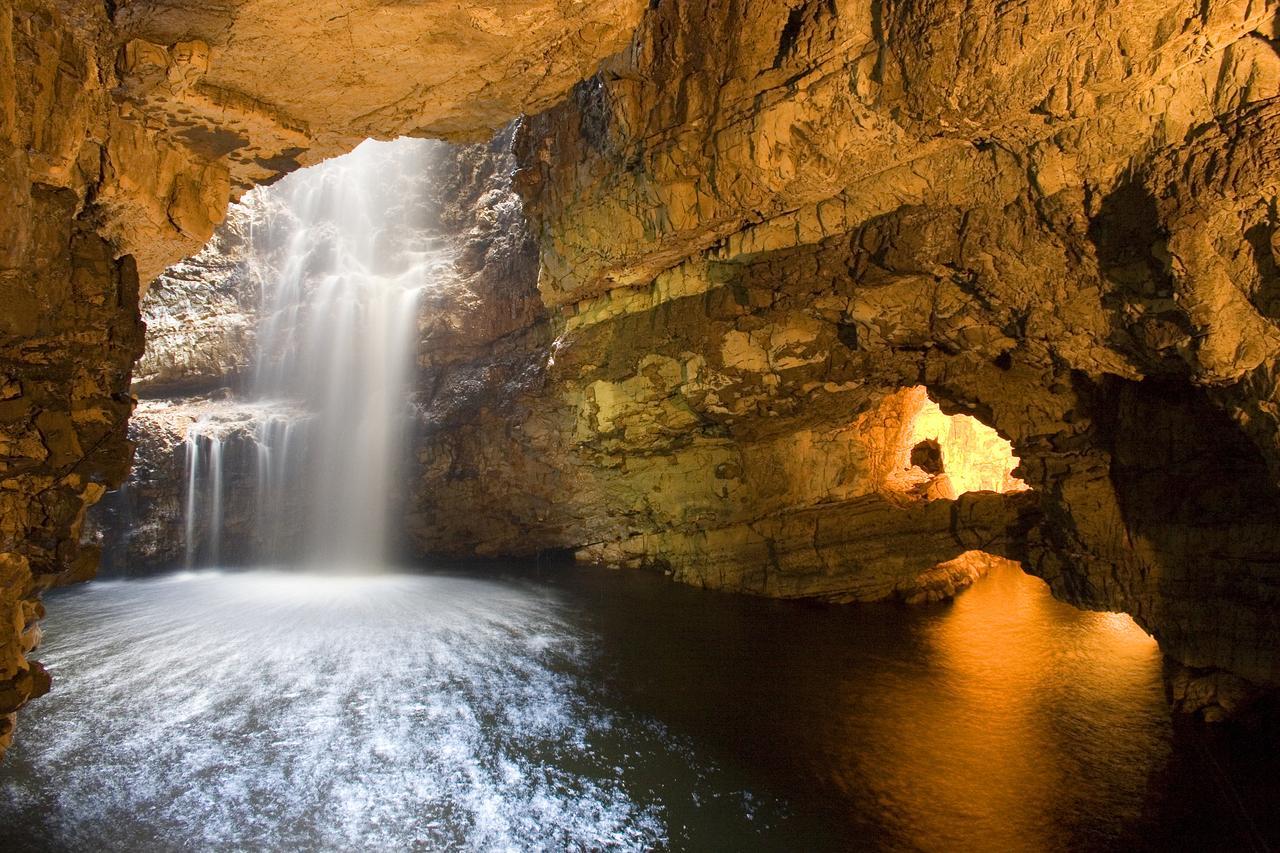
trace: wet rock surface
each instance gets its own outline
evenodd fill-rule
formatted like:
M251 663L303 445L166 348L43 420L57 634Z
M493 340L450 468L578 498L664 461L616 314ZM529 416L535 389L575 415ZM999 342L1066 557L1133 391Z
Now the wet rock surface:
M585 498L544 504L550 539L611 504L636 529L634 552L660 561L680 523L695 537L764 495L715 505L713 488L691 485L716 470L752 469L734 454L772 441L799 462L807 480L831 454L805 459L803 435L847 425L901 387L923 385L946 412L972 414L1010 440L1039 515L1022 536L1024 565L1077 606L1130 612L1179 662L1272 688L1280 684L1280 539L1274 527L1277 474L1275 259L1277 55L1275 4L1165 2L1088 9L1072 4L788 4L765 2L657 5L641 23L632 45L563 103L522 127L520 186L542 248L539 289L555 316L555 358L547 374L566 410L556 421L532 401L523 439L540 459L567 443L596 470L591 478L564 476L564 493ZM796 482L779 467L767 481ZM759 538L778 543L773 523Z
M306 513L307 495L262 494L260 449L265 427L272 418L303 420L305 412L216 397L141 401L130 421L129 436L135 448L133 469L123 487L107 493L88 513L84 537L101 551L99 576L113 578L146 576L183 567L200 567L215 559L219 565L237 566L299 552ZM221 481L216 533L211 527L209 447L216 441L219 446ZM192 496L192 462L197 466L194 500ZM194 454L188 442L199 443Z
M209 393L221 388L243 388L257 342L256 335L261 299L258 280L248 262L247 251L254 219L261 217L261 211L246 205L232 206L227 220L198 254L171 267L152 283L142 304L146 330L146 349L134 368L132 388L137 396L172 398Z

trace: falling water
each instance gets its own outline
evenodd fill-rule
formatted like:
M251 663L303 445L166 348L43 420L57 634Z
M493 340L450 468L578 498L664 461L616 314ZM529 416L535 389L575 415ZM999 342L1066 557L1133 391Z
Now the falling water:
M249 397L260 413L252 429L254 454L257 515L247 535L255 547L240 549L254 559L343 568L377 565L385 560L389 534L387 520L396 485L393 473L403 450L409 410L407 401L420 294L452 260L431 224L434 218L424 174L438 143L403 139L392 143L366 142L350 154L297 173L247 198L256 215L247 264L261 291L260 322ZM193 517L203 511L210 518L205 563L220 564L225 455L216 430L193 429L209 438L207 450L188 437L188 563L193 563ZM207 456L208 476L199 484L202 453ZM285 505L301 507L301 514L285 515ZM206 509L196 495L201 489L211 502ZM291 528L301 527L300 537L290 537ZM300 538L301 547L285 543Z
M215 565L220 562L221 538L223 523L224 494L223 489L223 443L220 437L216 435L207 436L209 447L208 459L209 463L210 495L209 522L209 551L210 561Z
M198 434L193 426L188 430L185 440L186 472L187 480L185 509L185 537L186 555L185 562L188 569L194 565L196 540L195 536L197 513L199 450Z
M224 523L225 491L225 444L218 421L203 418L189 425L184 443L186 483L185 488L185 566L190 568L199 563L205 562L216 565L220 562Z
M254 435L256 458L256 490L255 517L258 527L258 556L268 562L278 562L286 555L285 544L288 540L289 515L286 509L289 496L286 490L286 475L301 461L294 458L298 444L293 439L301 418L273 411L257 420Z

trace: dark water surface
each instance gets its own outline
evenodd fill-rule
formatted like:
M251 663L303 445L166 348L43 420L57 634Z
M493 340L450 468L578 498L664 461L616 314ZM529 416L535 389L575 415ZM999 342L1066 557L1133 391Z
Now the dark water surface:
M791 850L1265 850L1276 841L1277 760L1268 752L1173 728L1162 694L1159 651L1126 617L1078 612L1049 598L1040 582L1012 571L991 576L950 605L833 607L768 601L695 591L646 575L573 569L514 571L321 577L269 571L182 574L146 580L100 582L50 595L43 659L56 676L55 691L24 711L15 745L0 769L0 850L592 850L596 849Z

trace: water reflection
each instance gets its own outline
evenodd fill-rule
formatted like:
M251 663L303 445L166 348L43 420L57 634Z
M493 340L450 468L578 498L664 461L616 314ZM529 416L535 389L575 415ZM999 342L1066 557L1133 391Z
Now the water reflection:
M1153 722L1162 716L1162 689L1157 677L1161 660L1155 642L1125 616L1080 612L1049 597L1040 582L1016 571L1001 571L959 598L944 618L932 620L920 635L927 666L901 679L886 675L875 679L874 692L887 705L843 758L855 777L842 783L864 785L901 833L927 849L1050 849L1061 846L1063 812L1137 814L1141 809L1147 777L1167 748Z

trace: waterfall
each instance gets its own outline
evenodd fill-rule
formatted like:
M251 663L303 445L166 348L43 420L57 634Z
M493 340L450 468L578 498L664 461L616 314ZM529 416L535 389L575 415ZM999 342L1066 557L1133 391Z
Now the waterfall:
M210 564L222 559L224 468L232 456L222 448L233 432L253 445L244 455L256 469L252 478L241 477L234 488L257 490L250 503L258 511L235 549L252 562L285 562L340 569L373 567L387 560L392 529L388 521L400 483L394 472L404 458L411 411L408 400L421 292L452 265L452 254L439 235L428 180L430 161L442 143L406 139L393 142L365 142L350 154L292 174L272 187L255 190L245 197L255 214L246 259L250 277L261 293L257 343L247 395L253 414L217 428L193 424L188 436L187 564L199 559L192 542L199 535L198 512L208 512L208 543L201 552Z
M288 551L286 546L290 515L288 511L287 475L298 462L293 455L298 450L294 437L302 418L277 411L271 411L257 420L253 436L256 455L256 490L255 517L258 527L258 557L267 562L278 562L286 556Z
M184 443L184 468L186 476L184 517L185 525L185 564L188 569L201 564L219 565L222 557L221 549L224 524L225 476L225 443L215 421L202 419L192 423L188 428ZM200 547L202 540L204 544L203 553Z

